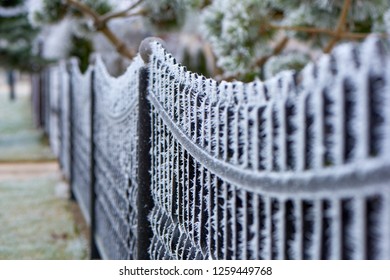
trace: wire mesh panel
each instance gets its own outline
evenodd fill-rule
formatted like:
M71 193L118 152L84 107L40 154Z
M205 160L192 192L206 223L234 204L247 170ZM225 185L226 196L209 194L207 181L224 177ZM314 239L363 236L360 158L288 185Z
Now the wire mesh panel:
M70 137L70 100L69 75L65 61L61 61L58 66L61 74L60 77L60 114L60 126L59 137L60 141L59 154L59 159L63 173L66 179L70 180L70 165L71 155L70 150L71 146Z
M94 139L95 178L96 182L95 187L96 202L95 206L96 224L96 240L100 251L104 258L113 259L137 259L136 245L137 237L137 205L136 201L138 184L137 179L137 127L138 115L137 111L138 101L138 72L143 63L138 56L124 74L117 78L111 77L107 72L101 60L98 59L95 68L94 88L95 92Z
M91 82L93 67L89 67L84 74L81 73L79 68L78 61L74 59L70 61L70 75L71 83L72 105L72 112L71 125L72 131L71 135L72 139L72 189L79 203L80 207L87 222L90 223L91 191L90 193L91 177L91 104L91 93Z
M152 194L155 206L150 216L154 236L149 250L152 259L390 259L390 174L390 119L389 56L376 38L370 38L361 47L351 44L339 46L331 55L326 55L316 64L310 64L300 73L285 72L266 82L240 83L217 82L189 72L181 66L157 43L153 44L149 67L149 99L152 105L151 170Z

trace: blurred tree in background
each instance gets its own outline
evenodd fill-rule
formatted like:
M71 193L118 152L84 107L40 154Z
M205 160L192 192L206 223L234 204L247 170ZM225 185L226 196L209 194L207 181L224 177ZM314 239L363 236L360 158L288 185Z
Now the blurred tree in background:
M27 2L23 0L0 0L0 65L9 69L16 69L24 71L31 71L37 69L44 62L38 54L38 51L34 47L39 30L31 25L27 17L28 11L27 6Z
M100 53L112 74L120 74L127 67L138 50L139 45L143 38L152 35L162 37L166 40L170 51L187 65L196 65L191 70L204 73L208 71L205 66L206 60L203 49L204 43L195 29L196 25L187 30L186 24L189 20L188 13L202 6L203 1L189 1L183 2L179 0L167 1L133 0L100 0L96 1L88 0L37 0L30 8L29 18L33 25L42 28L42 35L44 43L43 52L44 57L51 59L59 59L68 57L72 55L79 57L83 68L87 67L88 57L92 52Z
M255 76L270 78L282 69L301 69L309 60L317 58L320 53L329 53L337 43L364 39L369 33L377 33L384 34L389 21L389 14L390 2L386 0L239 0L214 0L211 5L202 12L203 32L205 39L210 42L217 59L217 64L223 71L225 77L238 77L244 80L251 80Z
M38 36L43 43L42 54L45 59L62 59L73 55L79 57L83 68L87 67L91 53L96 52L103 54L103 59L114 68L113 72L120 74L137 52L140 41L147 36L161 36L167 43L167 49L191 70L221 79L237 79L248 81L258 78L266 79L285 69L300 69L311 60L315 59L322 53L328 53L340 42L361 40L374 32L386 39L390 24L390 0L158 0L28 0L28 18L33 27L26 21L25 15L3 18L5 24L1 23L2 33L12 34L6 31L6 25L14 26L23 22L27 25L15 34L16 42L25 35L31 40L36 34L37 29L41 30ZM1 1L2 5L14 8L23 5L24 1ZM6 47L9 51L18 49ZM17 44L20 49L23 44Z

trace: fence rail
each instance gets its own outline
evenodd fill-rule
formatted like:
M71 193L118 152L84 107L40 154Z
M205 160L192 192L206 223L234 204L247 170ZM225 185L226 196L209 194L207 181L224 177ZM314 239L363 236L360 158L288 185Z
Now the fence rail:
M390 55L383 42L373 37L360 44L344 44L298 73L284 72L265 82L219 82L188 71L156 42L151 43L141 55L147 58L145 63L138 55L124 74L117 78L111 77L100 59L82 75L75 60L48 68L42 75L48 83L38 95L50 100L41 108L46 109L52 146L57 152L65 174L71 183L71 188L92 230L92 257L115 259L390 259Z

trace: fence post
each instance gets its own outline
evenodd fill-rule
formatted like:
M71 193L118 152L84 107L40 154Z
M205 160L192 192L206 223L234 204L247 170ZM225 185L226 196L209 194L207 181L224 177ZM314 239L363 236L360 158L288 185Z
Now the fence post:
M70 199L73 201L77 200L76 199L73 188L74 184L73 168L74 164L73 165L74 143L73 135L74 135L73 129L74 131L73 101L74 103L73 97L72 74L71 64L69 63L68 62L66 66L65 64L65 68L68 74L69 81L68 82L68 107L68 118L67 122L69 125L69 136L68 134L69 140L69 151L67 151L69 155L69 173L70 195Z
M94 124L95 108L95 92L94 85L95 73L95 69L92 69L90 81L91 82L90 87L90 148L90 187L89 185L90 193L90 216L90 259L101 259L100 253L99 253L95 239L96 225L96 218L95 205L96 201L95 184L95 151L94 134L94 130L95 122Z
M151 190L151 177L150 173L151 165L151 157L150 153L151 145L151 116L150 118L151 107L147 97L148 91L149 75L147 65L150 60L151 51L150 44L153 42L158 42L164 45L164 41L156 37L149 37L142 41L139 48L139 53L146 65L140 69L139 76L139 82L138 111L139 115L138 126L138 195L137 205L138 215L137 245L138 260L146 260L151 258L148 252L153 235L152 229L148 217L154 206Z
M138 259L143 260L151 259L148 253L149 246L152 236L152 232L148 218L148 216L153 206L153 202L151 194L150 185L151 180L150 177L150 147L151 149L150 140L151 131L150 122L150 105L147 99L148 70L145 66L140 69L139 76L139 95L138 100L139 104L138 111L139 116L138 127L138 193L137 207L138 213L138 228L137 233L138 245L137 247Z

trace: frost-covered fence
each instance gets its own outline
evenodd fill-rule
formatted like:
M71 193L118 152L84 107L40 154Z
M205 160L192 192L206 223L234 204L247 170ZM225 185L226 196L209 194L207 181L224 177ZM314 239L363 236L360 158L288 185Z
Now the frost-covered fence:
M339 47L330 55L323 56L318 63L308 65L301 73L284 72L265 82L219 82L188 71L157 43L150 43L146 64L138 56L122 77L111 78L100 60L83 75L73 65L69 74L63 67L65 84L71 89L70 118L72 125L62 123L68 120L62 112L59 127L70 127L70 179L73 191L91 225L93 244L103 258L126 259L146 258L163 259L390 259L390 56L388 50L374 37L360 45L347 44ZM66 129L59 138L68 136Z

